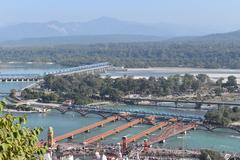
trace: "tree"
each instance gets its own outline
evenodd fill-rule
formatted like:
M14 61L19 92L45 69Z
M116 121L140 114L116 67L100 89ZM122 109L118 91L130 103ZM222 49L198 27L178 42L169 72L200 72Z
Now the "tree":
M234 76L229 76L227 82L226 81L226 86L231 86L236 88L237 86L237 78Z
M17 93L16 89L12 89L10 92L10 97L14 98L16 95L16 91Z
M214 89L215 95L217 96L221 96L223 91L224 90L220 87L218 87Z
M38 137L42 131L42 129L40 128L31 129L23 127L22 128L22 124L25 124L27 120L26 116L18 117L16 117L11 114L4 114L4 115L0 117L0 159L3 160L28 160L43 159L43 156L46 151L46 148L38 145ZM0 110L1 112L4 106L5 106L5 102L0 102Z
M216 81L216 85L220 86L221 88L223 83L224 78L220 77L222 78L220 78Z
M199 80L201 84L205 84L209 82L210 80L208 76L209 75L203 74L199 74L196 76L197 80Z
M224 160L224 158L219 154L221 153L215 152L217 151L207 150L201 150L200 160Z

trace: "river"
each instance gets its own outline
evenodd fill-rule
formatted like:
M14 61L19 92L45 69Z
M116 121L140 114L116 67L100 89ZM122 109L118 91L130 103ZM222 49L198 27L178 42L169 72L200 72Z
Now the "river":
M240 152L240 134L230 130L222 129L215 130L214 132L207 131L203 129L197 129L196 131L191 131L185 135L178 135L169 139L163 144L156 144L162 146L169 148L177 148L200 149L206 148L221 151ZM82 117L77 113L70 112L65 114L62 114L54 110L47 113L38 113L28 114L28 122L26 126L33 128L34 127L40 127L44 128L44 131L40 137L42 139L46 139L47 134L46 132L48 127L50 126L54 127L55 134L60 135L69 131L83 127L87 125L101 120L103 118L99 116L91 114L86 117ZM42 74L47 71L52 71L63 67L53 64L5 64L0 66L0 73L37 73ZM204 114L197 111L184 111L174 110L163 107L141 106L128 105L120 106L108 106L112 108L115 107L119 107L126 108L134 110L143 110L155 112L155 111L180 113L187 114ZM130 136L141 131L151 126L141 124L112 136L109 137L98 143L116 143L120 141L122 136ZM81 134L77 136L72 140L78 141L82 141L90 137L126 123L126 121L123 120L108 124L103 127L94 129L89 133ZM9 91L14 88L19 89L28 83L12 82L9 83L3 82L0 85L0 91L2 92ZM15 113L15 115L22 115L21 113ZM161 131L157 131L154 135L158 134ZM143 74L140 70L138 74ZM149 73L145 76L149 76ZM140 142L144 139L142 139L138 142ZM159 72L157 75L160 76Z

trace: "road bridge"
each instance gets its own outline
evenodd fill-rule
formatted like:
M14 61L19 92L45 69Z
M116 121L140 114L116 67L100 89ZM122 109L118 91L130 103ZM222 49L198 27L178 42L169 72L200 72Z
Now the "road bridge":
M174 103L176 108L177 108L179 103L182 103L195 104L196 107L195 108L201 109L201 107L204 103L206 105L210 105L227 106L236 106L240 107L240 103L232 102L224 102L208 101L202 101L186 100L182 100L166 99L149 98L122 98L122 101L127 103L131 103L138 104L138 103L143 101L152 102L156 104L160 102L170 102Z

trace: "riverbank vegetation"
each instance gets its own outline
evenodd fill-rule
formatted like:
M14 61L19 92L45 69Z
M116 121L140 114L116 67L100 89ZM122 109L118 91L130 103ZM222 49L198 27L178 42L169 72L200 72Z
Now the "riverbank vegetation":
M49 47L28 47L6 48L0 48L0 57L1 61L13 61L30 62L28 61L37 62L53 62L67 66L76 66L84 64L89 64L95 62L100 62L107 61L117 66L122 66L134 68L145 67L191 67L214 68L240 68L240 44L234 41L229 41L219 42L214 40L210 41L202 41L198 42L192 41L180 41L149 42L141 43L115 43L103 44L81 45L65 45Z
M176 97L186 94L194 94L196 95L202 92L215 92L212 94L216 94L216 90L220 85L220 90L217 94L221 94L224 89L230 88L229 92L230 91L235 91L231 88L237 89L236 78L231 76L225 84L220 80L215 83L211 81L208 76L204 74L200 74L195 76L189 74L185 74L184 76L177 75L171 76L167 78L162 77L158 78L151 77L148 79L140 78L142 79L134 79L130 77L126 77L114 79L109 78L111 77L102 78L97 75L79 75L75 74L70 76L57 76L49 75L44 78L44 83L42 86L42 90L40 91L31 90L27 89L22 92L22 97L29 99L40 99L44 102L50 102L52 101L63 102L64 100L71 99L77 104L85 104L93 102L94 99L101 99L113 101L119 101L123 96L130 95L149 96L149 95L157 97L167 96L170 95ZM201 99L201 95L197 98Z
M200 160L225 160L223 156L218 152L210 150L204 149L202 150L201 151Z
M240 121L240 108L236 107L232 108L224 107L222 107L217 110L212 111L208 111L205 116L206 120L207 121L213 124L221 125L223 126L227 126L231 124L232 122L236 122Z

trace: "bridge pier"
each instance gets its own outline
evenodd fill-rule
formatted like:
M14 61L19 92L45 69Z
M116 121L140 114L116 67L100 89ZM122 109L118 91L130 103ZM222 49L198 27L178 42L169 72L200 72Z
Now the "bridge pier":
M143 143L144 148L144 152L148 152L149 148L148 141L147 139L144 139L144 145Z
M127 147L127 137L125 136L123 137L122 138L122 145L121 149L122 155L126 155Z
M178 102L177 101L173 102L175 103L175 108L178 108Z
M201 109L202 103L203 102L196 102L195 104L195 106L196 104L195 109Z
M223 105L221 104L216 105L218 106L218 110L220 110L221 109Z
M53 146L55 142L54 141L54 137L53 139L54 135L54 132L52 127L49 127L48 130L48 142L47 140L48 147L53 147Z
M69 137L68 136L68 140L71 140L75 137L73 135Z
M160 143L165 143L167 141L164 139L159 142Z
M91 130L86 130L85 133L89 133L90 131Z

